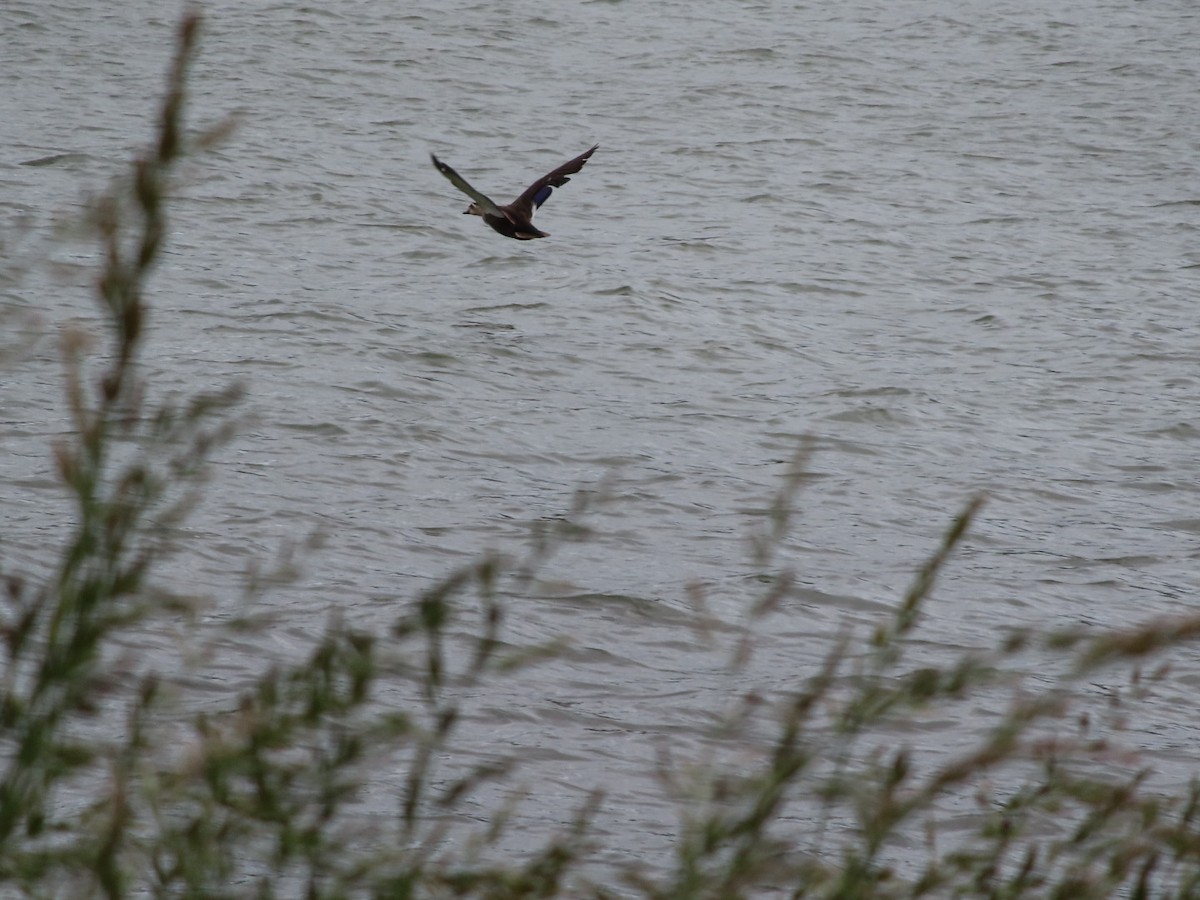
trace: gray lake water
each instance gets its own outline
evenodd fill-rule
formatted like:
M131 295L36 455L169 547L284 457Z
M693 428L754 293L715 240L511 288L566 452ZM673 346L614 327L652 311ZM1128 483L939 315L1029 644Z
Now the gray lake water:
M609 499L586 516L595 538L562 548L515 606L508 637L516 644L569 635L568 656L472 699L467 733L478 754L520 754L535 795L520 813L531 834L566 821L593 785L608 790L600 825L614 859L659 863L675 813L651 773L662 740L695 749L694 732L745 688L784 689L813 673L841 628L883 621L966 500L982 490L990 499L928 605L921 645L932 660L991 645L1005 627L1115 627L1197 606L1200 338L1195 309L1200 262L1200 14L1192 0L729 2L342 2L319 4L209 2L189 117L199 127L238 110L241 124L219 149L185 166L166 261L155 282L149 370L161 390L201 390L243 381L251 417L223 452L172 578L229 606L248 567L317 530L325 538L296 583L266 595L284 622L231 657L217 677L243 684L270 658L299 654L335 610L362 627L385 629L403 600L485 549L521 550L533 524L561 518L577 489L605 487ZM56 335L67 322L93 320L93 250L56 232L148 139L178 12L145 0L103 5L6 0L0 10L0 226L7 265L29 271L2 284L3 343L30 347L0 373L0 532L8 568L38 569L64 530L48 440L64 431ZM752 668L737 675L683 623L698 591L715 617L735 626L763 588L748 544L806 438L809 476L774 565L794 570L798 585L768 623ZM1200 660L1181 650L1130 737L1169 789L1193 774L1200 744ZM429 165L431 150L500 202L597 141L600 150L538 213L548 240L511 242L461 212L468 201ZM992 720L986 705L965 705L904 738L940 754ZM146 635L145 653L171 653L173 636Z

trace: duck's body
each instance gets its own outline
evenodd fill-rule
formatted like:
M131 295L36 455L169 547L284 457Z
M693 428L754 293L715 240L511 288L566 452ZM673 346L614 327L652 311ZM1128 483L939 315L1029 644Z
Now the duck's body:
M548 237L548 233L542 231L533 225L533 215L551 194L556 187L560 187L570 180L569 176L578 173L597 148L598 143L584 153L554 170L533 183L513 202L504 206L499 206L486 196L475 189L453 169L431 153L433 164L454 186L473 199L464 214L480 215L492 229L505 236L519 240L527 240Z

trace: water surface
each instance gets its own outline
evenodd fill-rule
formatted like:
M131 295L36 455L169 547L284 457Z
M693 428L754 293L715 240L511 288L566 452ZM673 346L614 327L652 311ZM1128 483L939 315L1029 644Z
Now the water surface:
M659 862L675 812L649 772L663 736L695 750L697 729L749 684L784 690L813 672L844 625L874 623L891 610L957 510L980 490L990 501L929 605L922 649L931 660L990 645L1006 627L1114 626L1193 608L1197 585L1197 327L1200 114L1194 104L1200 20L1190 4L1170 2L843 3L589 2L559 8L518 0L504 4L210 4L189 114L200 124L240 111L239 129L220 149L188 165L177 191L168 259L157 277L149 369L163 391L247 384L252 417L224 453L171 577L193 591L234 598L245 567L318 530L325 540L298 583L269 595L285 622L224 669L230 686L252 677L266 654L298 654L335 609L362 627L385 628L402 600L486 548L520 549L534 524L563 516L577 488L604 486L609 500L588 514L595 538L563 548L513 610L514 643L571 635L569 656L471 700L468 734L477 754L520 753L538 790L521 819L532 833L564 822L594 784L609 792L601 823L614 859ZM0 406L4 544L9 564L37 568L65 526L47 441L64 430L55 335L70 321L91 321L92 250L55 232L146 140L170 47L174 15L144 1L93 9L19 0L7 4L0 60L0 215L10 266L51 259L4 286L2 327L33 348L7 369ZM720 621L737 624L762 587L748 543L805 439L810 473L774 565L794 569L798 586L769 625L751 671L737 675L684 624L697 591ZM428 163L431 150L499 200L598 141L593 160L538 213L547 241L509 242L461 212L467 202ZM1133 735L1169 788L1194 770L1196 659L1180 651L1172 678L1145 702ZM995 713L984 704L959 708L904 739L947 753Z

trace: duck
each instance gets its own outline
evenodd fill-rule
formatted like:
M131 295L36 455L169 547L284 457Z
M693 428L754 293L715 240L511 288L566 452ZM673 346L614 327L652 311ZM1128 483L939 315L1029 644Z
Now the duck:
M452 168L431 153L432 164L457 188L473 200L463 214L481 216L486 224L501 235L518 240L530 240L548 237L549 233L540 230L533 225L532 218L539 207L550 197L554 188L563 186L570 180L570 176L579 172L600 145L596 144L583 153L536 180L512 203L502 206L498 205L473 187Z

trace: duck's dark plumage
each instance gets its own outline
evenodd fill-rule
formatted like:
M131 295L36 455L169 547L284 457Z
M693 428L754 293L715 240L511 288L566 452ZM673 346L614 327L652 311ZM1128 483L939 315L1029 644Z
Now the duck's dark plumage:
M453 169L431 154L434 166L457 188L472 198L472 202L464 214L473 214L482 216L486 224L502 235L519 240L526 240L547 237L548 233L540 231L532 223L533 215L552 193L554 188L562 186L570 180L570 176L579 172L597 148L598 143L582 154L535 181L514 202L501 207L485 195L475 189Z

